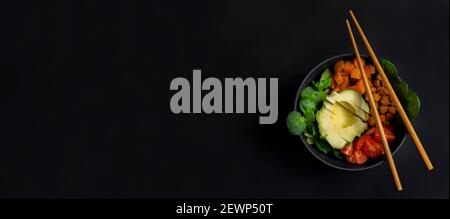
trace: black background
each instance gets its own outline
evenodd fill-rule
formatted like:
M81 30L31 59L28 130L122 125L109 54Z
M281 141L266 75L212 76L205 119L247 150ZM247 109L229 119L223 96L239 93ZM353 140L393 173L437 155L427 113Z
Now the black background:
M448 198L449 180L448 59L449 43L448 0L436 1L179 1L116 2L110 1L67 1L39 2L3 1L0 5L0 197L6 197L189 198L345 198ZM400 74L419 95L422 101L421 113L414 124L436 168L434 172L427 172L409 137L395 158L405 191L396 193L386 164L365 172L345 172L326 166L312 156L295 136L291 136L285 127L285 117L292 109L297 88L308 71L327 57L352 52L344 24L349 8L354 9L378 55L392 60L400 70ZM177 115L170 113L169 102L172 93L168 87L172 79L180 76L192 79L192 69L202 69L202 77L279 77L279 119L275 125L259 125L257 114L193 114Z

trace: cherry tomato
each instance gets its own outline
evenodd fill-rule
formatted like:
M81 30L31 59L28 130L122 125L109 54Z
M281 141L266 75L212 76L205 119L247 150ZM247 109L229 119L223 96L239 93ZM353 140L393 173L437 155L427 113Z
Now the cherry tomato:
M353 152L353 143L351 143L347 145L339 151L341 152L341 153L348 156L352 154Z
M371 139L370 139L366 141L362 149L362 152L366 155L371 158L375 158L382 154L384 154L384 150L381 144Z
M366 162L368 158L367 157L362 151L357 150L357 151L354 152L354 154L356 161L357 164L362 164Z
M366 141L370 138L371 138L370 134L366 134L362 135L358 140L357 139L354 146L354 150L361 150L361 149Z
M364 135L371 135L372 134L377 130L376 127L373 127L369 129L369 131L368 129Z
M350 163L354 164L358 163L356 162L356 158L354 154L350 154L352 155L346 156L346 160Z
M348 156L346 156L346 160L350 163L355 164L363 164L367 161L368 157L361 151L357 150L359 151L354 151L354 153Z

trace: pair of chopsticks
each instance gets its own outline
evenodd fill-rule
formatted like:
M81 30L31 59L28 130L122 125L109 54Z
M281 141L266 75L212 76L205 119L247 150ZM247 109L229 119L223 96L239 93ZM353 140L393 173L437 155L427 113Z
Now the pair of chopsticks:
M370 57L382 79L383 83L386 87L390 95L391 96L399 114L409 133L414 143L428 170L432 170L433 166L417 134L400 102L383 69L369 42L357 20L353 12L350 9L349 13L361 37ZM376 126L381 138L383 144L389 167L393 177L397 190L402 191L403 190L401 182L390 150L382 124L369 84L361 59L360 55L350 24L349 20L346 20L347 29L350 37L357 60L359 69L369 98L371 112L375 118Z

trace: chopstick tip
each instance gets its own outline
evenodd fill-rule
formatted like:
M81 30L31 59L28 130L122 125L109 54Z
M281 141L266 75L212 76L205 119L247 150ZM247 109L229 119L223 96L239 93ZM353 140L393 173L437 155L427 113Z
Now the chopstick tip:
M351 27L350 23L348 19L346 19L346 26L348 31L351 31Z

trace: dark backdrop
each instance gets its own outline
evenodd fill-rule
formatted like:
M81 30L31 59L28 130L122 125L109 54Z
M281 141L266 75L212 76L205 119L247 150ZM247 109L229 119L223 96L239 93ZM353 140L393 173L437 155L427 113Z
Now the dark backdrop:
M149 1L145 3L101 1L65 1L41 2L1 1L0 10L0 197L97 197L192 198L317 198L326 197L391 198L448 198L449 180L449 89L449 4L447 0L437 1L287 1ZM339 54L352 52L344 24L349 8L354 9L379 56L391 59L400 70L400 74L421 97L423 109L414 124L436 168L434 172L427 172L409 137L395 158L406 191L396 193L386 164L365 172L345 172L326 166L312 156L295 136L290 135L285 126L286 114L291 111L297 89L307 72L324 59ZM168 87L173 78L182 76L191 79L193 69L201 69L204 77L279 77L279 119L275 125L259 125L257 114L208 115L204 114L173 115L168 107L172 93Z

